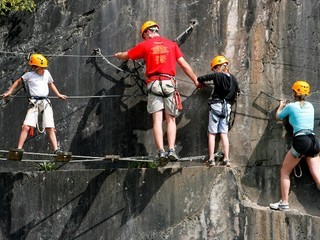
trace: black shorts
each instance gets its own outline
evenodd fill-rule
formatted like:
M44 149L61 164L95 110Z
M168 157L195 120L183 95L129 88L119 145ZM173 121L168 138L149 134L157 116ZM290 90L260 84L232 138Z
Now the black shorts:
M320 147L319 142L316 137L316 136L311 134L309 135L301 135L294 137L292 146L293 148L300 156L295 156L298 157L304 156L307 157L313 157L320 153Z

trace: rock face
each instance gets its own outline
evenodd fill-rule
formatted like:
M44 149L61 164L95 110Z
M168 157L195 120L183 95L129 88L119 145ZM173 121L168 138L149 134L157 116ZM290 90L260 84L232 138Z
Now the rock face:
M143 94L143 67L130 61L126 65L130 71L137 67L139 72L120 72L94 53L94 49L100 49L102 54L113 64L120 66L124 63L112 57L115 52L126 50L142 40L138 30L144 21L151 19L160 24L160 34L173 40L188 27L191 20L199 22L181 48L186 58L198 76L210 73L210 61L217 54L224 54L231 61L231 71L238 79L242 93L233 109L236 113L234 124L229 134L232 164L240 169L235 182L229 182L230 172L197 174L197 178L187 180L200 187L205 180L213 179L213 185L193 194L205 196L199 203L201 207L194 209L185 202L197 203L197 199L183 193L165 192L179 196L179 201L163 194L153 205L161 207L137 221L135 217L146 209L139 207L139 196L132 197L134 203L107 207L103 205L100 209L110 209L100 221L114 221L125 230L118 232L117 239L151 239L166 239L192 239L194 232L194 239L228 239L236 237L250 239L257 234L265 239L295 239L294 227L301 229L298 236L314 239L319 239L318 219L308 215L273 213L265 209L253 208L245 201L250 200L262 206L279 199L279 170L286 148L290 145L291 137L282 124L274 120L274 114L279 102L271 97L291 99L291 84L298 79L306 79L311 85L310 101L314 104L316 112L315 131L319 136L319 60L320 4L316 1L270 1L209 0L195 1L184 0L173 2L168 0L152 1L123 1L84 0L74 1L61 0L49 1L39 1L35 13L15 14L0 17L0 93L4 92L13 81L29 70L26 59L28 53L41 52L49 58L49 69L59 90L70 97L66 102L52 98L59 143L62 148L78 155L102 156L106 154L118 154L122 156L138 156L155 155L155 146L153 142L151 119L146 112L146 98ZM207 155L207 124L209 88L197 91L191 81L179 69L177 77L184 108L178 119L177 150L180 157ZM0 122L0 149L15 148L28 103L23 89L19 89L15 97L6 103L1 99ZM307 168L303 166L303 177L295 179L290 199L294 207L307 214L319 216L319 195L311 179ZM86 240L85 235L93 226L80 227L76 213L71 211L66 213L70 220L59 232L64 231L71 238L79 235ZM29 151L50 152L45 134L37 134L32 138L28 139L24 148ZM31 224L40 223L62 205L57 204L55 210L49 211L35 221L33 216L16 225L11 232L22 231ZM72 209L78 213L84 204L88 211L87 201L95 202L89 193ZM232 205L224 205L228 210L219 212L219 207L224 201L225 197L231 199ZM149 235L131 235L145 230L147 222L154 226L146 231ZM161 218L159 222L164 226L157 226L157 217L152 223L148 219L152 213ZM163 209L161 198L168 198L170 210ZM10 236L8 228L11 220L7 220L2 231L6 231L2 236ZM256 223L261 216L268 223L266 228ZM2 178L11 180L24 174L13 174ZM122 211L121 220L112 220L118 211ZM188 212L184 216L180 209L182 201ZM227 190L224 184L241 189L240 195L236 189ZM150 185L149 194L160 194ZM183 175L186 179L177 179L178 173L173 179L186 182L189 175ZM111 191L116 198L117 189L108 189L105 194ZM83 189L89 190L92 186L84 182ZM221 216L228 216L232 221L221 220ZM106 177L109 173L101 172L96 175ZM104 232L113 231L102 224ZM172 218L163 213L180 215ZM179 189L180 185L176 183L174 190ZM274 230L276 224L282 231ZM41 185L41 180L37 179L35 183ZM217 193L226 191L223 197ZM162 174L158 180L164 182ZM3 196L2 202L9 200Z
M267 206L258 205L249 199L239 183L241 168L207 167L189 167L177 164L171 165L165 168L151 169L121 169L111 168L105 163L94 169L73 170L80 167L73 163L60 166L59 170L48 172L30 171L36 166L23 162L13 162L7 161L2 166L0 177L1 186L0 191L1 210L0 239L114 239L118 240L127 239L155 239L159 240L166 239L178 240L195 239L319 239L320 235L319 224L319 218L293 210L284 213L270 210ZM6 172L6 168L14 167L18 170L28 169L29 172ZM319 199L309 203L305 205L309 207L319 206ZM263 186L252 182L251 186L264 192ZM264 171L263 167L258 167L259 171ZM88 168L83 162L82 167Z

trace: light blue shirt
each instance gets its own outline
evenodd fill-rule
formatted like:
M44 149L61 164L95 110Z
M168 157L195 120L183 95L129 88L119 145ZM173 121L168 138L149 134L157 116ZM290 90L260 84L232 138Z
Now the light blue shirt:
M313 130L314 126L314 108L313 106L310 102L304 101L304 106L303 104L302 108L299 101L296 102L287 104L278 114L277 116L279 119L283 119L288 116L289 116L289 122L292 126L293 128L293 132L295 133L301 130Z

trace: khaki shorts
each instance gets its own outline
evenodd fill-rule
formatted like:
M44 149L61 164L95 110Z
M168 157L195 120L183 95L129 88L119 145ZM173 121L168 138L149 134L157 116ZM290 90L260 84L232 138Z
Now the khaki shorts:
M39 113L40 115L43 110L42 121L42 128L55 128L54 120L53 116L53 112L49 99L37 100L32 99L30 102L33 106L28 109L26 117L23 124L29 126L35 127L38 125L38 121Z
M148 89L148 99L147 110L149 114L153 114L151 113L157 112L164 109L166 113L176 117L179 116L180 112L176 107L174 96L175 87L174 86L173 81L169 80L164 80L160 81L156 80L157 81L150 82L147 87Z

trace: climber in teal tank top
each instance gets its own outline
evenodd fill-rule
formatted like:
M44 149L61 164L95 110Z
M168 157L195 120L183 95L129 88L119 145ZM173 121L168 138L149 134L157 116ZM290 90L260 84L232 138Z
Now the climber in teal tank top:
M302 105L300 101L295 101L297 102L290 103L285 106L278 114L278 118L280 119L284 119L285 117L289 116L289 122L293 128L293 133L295 134L300 131L303 130L313 130L314 126L314 108L312 104L310 102L304 101Z
M311 174L319 190L320 190L320 158L319 160L320 144L313 131L314 125L314 108L312 104L304 99L310 94L310 85L305 81L299 80L294 83L292 87L294 99L293 103L286 104L285 100L280 100L280 105L276 113L276 118L279 119L289 118L289 122L293 128L293 142L283 161L280 173L281 199L278 203L270 203L269 208L276 210L289 210L289 204L290 175L295 166L299 163L302 158L306 160Z

